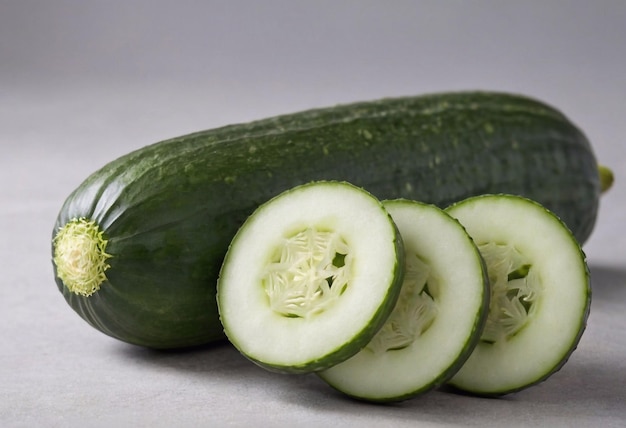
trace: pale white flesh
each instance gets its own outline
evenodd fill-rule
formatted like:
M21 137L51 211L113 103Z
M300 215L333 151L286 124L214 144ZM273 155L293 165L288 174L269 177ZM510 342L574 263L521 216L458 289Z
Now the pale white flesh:
M353 355L372 336L391 310L400 290L402 249L401 241L394 224L381 202L360 188L340 182L318 182L297 187L280 195L260 207L242 226L233 241L224 262L218 284L218 304L223 325L228 338L244 355L266 368L291 372L306 372L325 368ZM284 316L271 308L263 281L272 257L288 237L312 227L320 230L333 231L340 235L349 248L350 268L348 283L343 293L319 313L298 317Z
M384 202L386 207L400 231L404 244L406 258L419 256L427 271L429 287L434 299L435 313L431 323L423 333L417 334L409 345L401 349L383 350L376 352L369 346L348 360L320 373L320 377L335 388L353 397L374 401L396 401L408 398L429 390L448 380L469 354L477 341L484 318L488 295L485 270L478 250L459 222L436 207L411 201L398 200ZM395 311L400 311L401 303L400 299ZM418 317L412 317L413 322L419 322Z
M519 197L504 195L490 195L468 199L449 208L448 212L462 223L479 247L488 243L511 245L530 263L536 288L536 299L523 327L510 337L490 343L481 341L464 365L452 379L451 384L463 390L484 395L500 395L521 390L546 379L563 365L577 345L585 326L589 309L590 297L589 280L584 255L572 234L556 216L538 204Z

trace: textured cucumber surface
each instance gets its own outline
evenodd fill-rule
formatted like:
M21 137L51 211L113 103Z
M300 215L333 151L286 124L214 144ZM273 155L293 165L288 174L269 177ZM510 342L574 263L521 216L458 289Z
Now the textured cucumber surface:
M91 325L109 335L128 342L158 348L190 346L224 338L215 303L215 283L224 254L235 232L259 204L294 186L314 180L345 180L367 189L380 199L406 198L445 206L471 195L502 192L526 195L558 213L582 243L590 235L596 218L600 188L596 161L585 135L560 112L540 102L522 96L483 92L460 92L372 101L314 110L200 132L160 142L114 160L86 179L64 202L54 226L53 236L72 219L82 217L95 221L106 238L109 268L98 292L88 297L72 293L54 271L58 287L71 307Z

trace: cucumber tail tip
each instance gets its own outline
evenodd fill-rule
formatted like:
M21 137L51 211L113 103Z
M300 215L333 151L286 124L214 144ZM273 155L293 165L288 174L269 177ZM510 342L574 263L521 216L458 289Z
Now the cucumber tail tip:
M601 189L602 193L606 192L612 187L614 180L614 175L611 169L603 165L599 165L598 168L599 172Z

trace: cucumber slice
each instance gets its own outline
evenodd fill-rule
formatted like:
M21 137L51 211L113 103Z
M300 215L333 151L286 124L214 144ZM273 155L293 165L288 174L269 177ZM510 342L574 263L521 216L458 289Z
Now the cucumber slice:
M217 286L217 298L220 317L227 337L242 354L259 365L273 371L292 373L304 373L325 369L350 357L367 344L391 312L400 292L403 276L403 247L401 238L394 223L380 201L364 190L344 182L321 181L298 186L279 195L262 205L247 219L234 238L224 260Z
M466 360L479 339L487 312L489 295L487 273L478 249L459 222L435 206L404 200L385 201L385 206L399 229L405 246L405 278L400 296L393 312L383 327L366 347L352 358L318 374L327 383L338 390L356 398L371 401L400 401L430 390L446 382Z
M486 262L491 284L491 300L488 319L480 342L464 365L449 383L458 389L479 395L496 396L523 390L546 379L562 367L575 349L584 331L589 312L591 295L588 272L584 254L574 236L559 218L539 204L519 196L505 195L484 195L466 199L446 209L463 224L478 246Z

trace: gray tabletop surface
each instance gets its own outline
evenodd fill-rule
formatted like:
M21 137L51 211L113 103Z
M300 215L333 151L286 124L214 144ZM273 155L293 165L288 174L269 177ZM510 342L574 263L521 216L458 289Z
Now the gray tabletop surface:
M1 427L160 427L283 426L308 427L565 426L626 427L626 240L623 229L626 209L626 2L620 0L499 2L493 1L247 1L159 1L0 0L0 415ZM466 89L501 90L533 96L559 108L589 136L599 161L614 169L617 184L603 196L595 230L584 246L591 274L593 300L587 329L577 349L563 369L538 386L500 399L475 398L437 390L398 405L371 405L344 398L312 375L294 376L274 375L250 363L227 344L179 352L157 352L119 342L86 325L66 304L54 283L50 251L52 227L63 200L90 173L116 157L159 140L195 131L304 109L377 98Z

